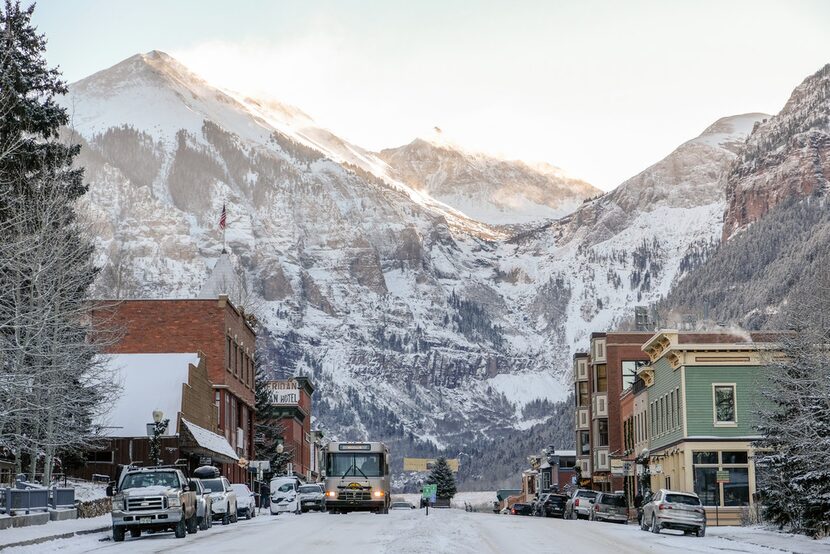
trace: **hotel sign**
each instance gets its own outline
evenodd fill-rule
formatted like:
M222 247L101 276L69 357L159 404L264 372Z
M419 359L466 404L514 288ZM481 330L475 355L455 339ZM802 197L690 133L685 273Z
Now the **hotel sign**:
M269 394L272 405L283 406L298 406L300 397L300 387L298 382L292 378L287 380L280 380L270 381L266 384L269 390Z

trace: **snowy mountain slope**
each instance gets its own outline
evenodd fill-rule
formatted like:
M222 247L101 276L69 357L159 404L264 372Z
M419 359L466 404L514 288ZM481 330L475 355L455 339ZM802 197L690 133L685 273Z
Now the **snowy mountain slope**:
M423 139L417 139L407 145L381 151L378 155L392 167L393 175L416 190L420 190L475 219L493 224L522 224L561 217L573 211L584 200L601 192L587 182L567 176L561 169L545 164L529 165L523 162L503 160L481 154L467 152L454 145Z
M748 117L726 118L610 194L584 204L571 216L508 240L503 230L475 221L399 180L383 160L320 129L300 110L218 91L160 52L134 57L71 86L66 102L83 145L81 157L90 187L85 210L98 227L102 269L98 290L109 296L196 296L223 248L217 222L223 203L228 209L227 244L239 272L241 303L258 314L263 323L261 353L277 375L307 373L318 385L317 419L337 437L380 437L412 454L505 437L535 418L523 409L532 401L554 402L568 395L570 356L574 348L583 348L589 331L606 328L629 313L633 305L657 299L719 237L723 206L718 175L733 160Z

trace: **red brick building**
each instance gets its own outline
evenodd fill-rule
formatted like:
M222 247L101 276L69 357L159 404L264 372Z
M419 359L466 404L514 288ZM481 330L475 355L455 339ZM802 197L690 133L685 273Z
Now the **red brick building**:
M313 383L306 377L301 376L283 380L274 380L267 382L272 394L272 404L276 406L277 419L274 423L282 428L282 442L286 452L291 454L294 474L310 481L316 477L317 467L316 461L312 459L314 440L312 436L311 427L312 396L314 391Z
M255 369L254 365L256 333L244 316L224 295L212 299L128 300L106 303L106 307L94 310L92 316L106 321L107 326L121 329L124 335L119 342L109 349L109 353L182 353L199 352L204 355L208 378L213 388L213 402L217 417L219 431L232 446L240 458L254 459L253 438L255 403ZM223 473L234 482L246 482L246 473L235 464L223 464Z
M624 490L626 485L624 477L624 459L628 458L624 444L620 397L633 386L638 366L647 362L648 358L642 350L642 344L653 334L649 332L610 332L606 333L592 333L589 353L575 355L574 360L574 379L577 405L575 428L577 435L577 462L581 465L583 484L596 490L609 491ZM590 403L586 406L585 390L590 390ZM589 439L588 450L590 454L586 456L585 438Z

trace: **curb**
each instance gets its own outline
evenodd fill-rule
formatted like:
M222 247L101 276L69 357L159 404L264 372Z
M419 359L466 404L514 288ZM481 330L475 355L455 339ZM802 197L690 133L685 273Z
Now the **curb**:
M81 530L77 531L41 537L13 543L3 544L0 545L0 550L11 548L36 545L54 540L73 538L72 537L103 532L110 530L112 526L108 525L108 526L98 528Z

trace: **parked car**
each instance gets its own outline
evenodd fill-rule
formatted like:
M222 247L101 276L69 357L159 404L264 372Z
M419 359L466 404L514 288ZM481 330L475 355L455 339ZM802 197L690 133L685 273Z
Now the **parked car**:
M564 517L565 508L568 498L566 495L553 493L543 494L534 505L534 515L542 517Z
M284 512L302 513L299 501L298 491L301 484L298 478L294 477L275 477L270 482L271 500L270 509L271 514L278 514Z
M190 483L195 486L194 491L196 493L197 507L197 518L200 530L208 530L212 525L212 498L209 491L205 488L200 479L193 478Z
M389 509L394 510L412 510L417 508L409 502L405 501L393 501L390 505Z
M648 503L644 504L641 528L658 534L663 529L673 529L682 530L685 534L694 533L699 537L705 536L706 526L706 515L699 498L695 493L684 492L661 489L656 492Z
M528 503L514 503L511 509L511 514L516 515L528 515L526 516L532 515L532 504Z
M208 479L202 479L202 484L210 493L212 503L211 507L212 519L222 519L223 525L227 525L238 521L237 505L237 496L226 477L216 477Z
M599 493L594 502L590 514L591 521L613 521L624 524L628 523L628 507L626 499L623 495L608 493Z
M299 487L298 492L301 511L306 512L313 509L321 512L326 510L325 497L325 492L322 485L314 483L315 484L304 484Z
M112 529L113 541L123 541L128 528L132 537L139 537L144 530L160 531L173 530L177 538L184 538L188 532L192 534L198 532L196 494L180 469L157 467L159 468L131 468L124 471L117 485L111 483L107 488L107 494L112 497Z
M246 484L232 484L231 487L236 494L237 502L237 516L243 516L249 519L256 516L256 499L254 494Z
M591 507L598 493L596 491L585 489L577 489L567 501L565 509L565 519L576 519L580 517L589 518Z

